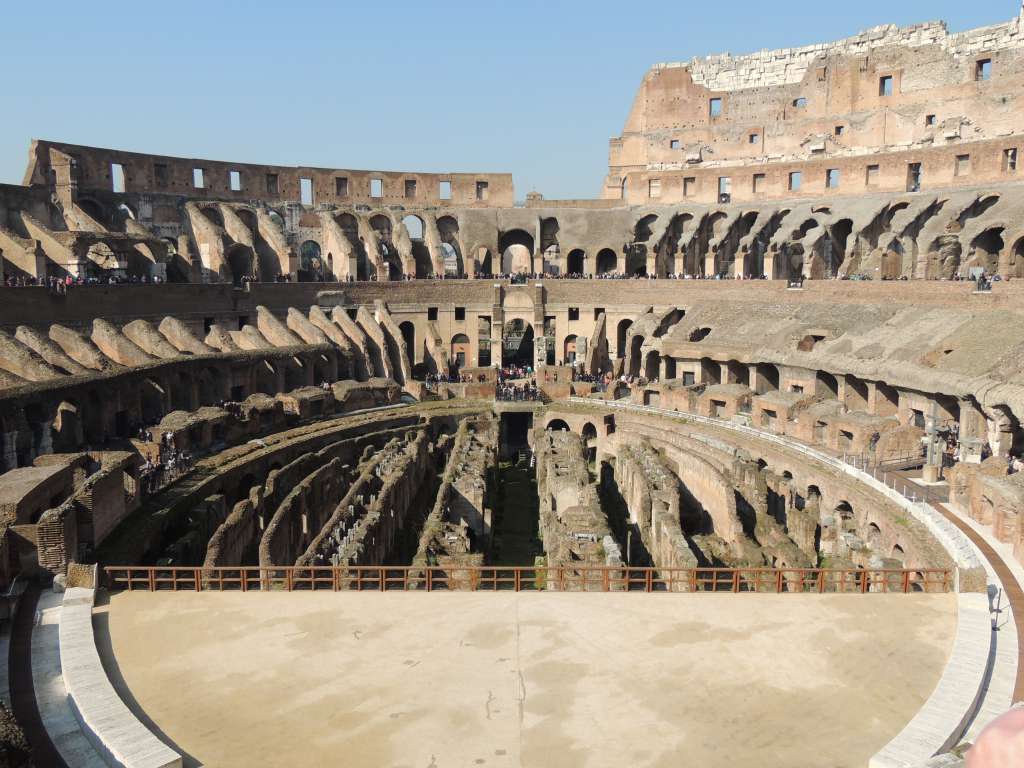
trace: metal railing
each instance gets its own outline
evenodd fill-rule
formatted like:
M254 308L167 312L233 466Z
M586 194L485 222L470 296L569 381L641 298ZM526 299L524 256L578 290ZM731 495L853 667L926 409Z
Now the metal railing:
M541 567L459 566L436 567L356 566L221 567L109 566L104 568L105 585L111 590L120 591L431 591L684 592L829 593L943 593L953 590L954 578L951 569L702 568L653 568L561 566Z

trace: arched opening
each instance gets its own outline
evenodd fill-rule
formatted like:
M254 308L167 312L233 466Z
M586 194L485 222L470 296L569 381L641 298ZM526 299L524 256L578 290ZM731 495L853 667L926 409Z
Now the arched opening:
M577 336L574 334L570 334L564 339L563 358L564 365L572 365L576 363Z
M660 376L660 355L656 350L651 350L647 353L644 365L644 377L650 382L658 380Z
M779 370L776 365L768 363L758 363L756 367L757 376L755 382L757 394L763 394L767 392L778 391L779 387Z
M284 364L284 391L288 392L302 387L307 385L307 379L304 367L298 358L291 358L291 361Z
M546 424L545 429L549 431L569 431L569 426L563 419L553 419Z
M642 335L636 334L631 338L628 361L628 372L630 376L639 376L641 365L641 349L645 339Z
M616 339L616 357L620 359L624 358L626 353L626 342L628 331L631 326L633 321L630 319L624 319L619 322L617 326Z
M458 220L452 216L442 216L437 219L437 230L442 245L441 247L445 264L445 275L452 277L460 277L465 275L466 271L459 242L459 227Z
M532 264L532 259L534 248L534 238L524 230L518 229L502 233L499 243L499 250L501 254L501 270L503 274L512 274L529 273L533 271Z
M598 251L596 262L596 273L599 275L611 274L617 271L617 256L613 250L606 248Z
M456 248L451 244L442 241L441 246L441 250L445 276L451 278L462 277L462 264Z
M155 380L146 378L139 390L142 422L146 425L151 425L158 422L165 412L166 394L163 388Z
M298 281L303 282L322 282L324 278L324 268L321 256L321 247L315 240L306 240L301 245L299 251L299 258Z
M567 273L571 274L580 275L584 275L584 266L585 254L583 250L579 249L573 249L568 255L566 265Z
M898 560L901 564L901 565L905 563L905 552L903 548L898 544L893 546L890 555L891 559Z
M107 221L106 216L102 206L97 201L90 199L79 199L77 202L78 207L86 214L96 222L106 227Z
M493 276L493 262L491 252L485 247L482 246L477 249L476 260L476 277L489 278Z
M868 546L875 551L879 549L882 539L882 533L880 528L876 523L872 522L868 524L867 537Z
M458 369L465 367L470 359L470 339L466 334L460 333L452 337L451 342L450 359L455 367Z
M415 273L418 278L423 278L433 276L435 271L429 250L425 242L425 224L421 218L413 214L409 214L402 219L402 223L409 235L411 243L411 252L415 265Z
M223 216L218 208L213 206L208 206L201 209L203 216L212 224L223 229L224 227L224 221Z
M222 378L220 372L216 368L209 367L202 370L197 377L197 383L199 402L201 406L215 405L225 394L222 390Z
M534 362L534 331L532 326L521 319L514 319L505 326L503 341L503 361L504 365L527 366L533 367Z
M419 351L416 346L416 336L414 324L410 321L404 321L399 324L399 329L407 350L410 365L415 365L420 356Z
M842 532L850 532L854 531L856 526L855 522L853 509L850 503L845 500L841 500L834 509L836 520L840 524Z
M1016 242L1010 255L1008 274L1010 277L1017 278L1024 277L1024 237Z
M254 260L252 250L246 246L238 244L229 247L226 258L232 280L235 285L241 285L244 279L255 279Z
M825 239L824 260L825 276L831 278L837 275L845 259L846 250L849 236L852 231L853 223L851 219L845 218L834 224L830 229L829 238Z
M1004 241L1002 235L1004 227L995 227L986 230L973 239L970 252L966 263L967 267L981 267L990 273L998 271L999 256L1004 247Z
M816 377L817 385L817 390L816 394L834 398L838 398L838 382L835 376L825 371L819 371Z

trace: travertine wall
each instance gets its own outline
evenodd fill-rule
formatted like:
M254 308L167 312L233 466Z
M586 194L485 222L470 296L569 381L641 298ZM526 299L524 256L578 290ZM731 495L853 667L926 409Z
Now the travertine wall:
M711 202L719 199L719 177L731 179L727 191L734 201L885 190L908 190L908 165L921 163L921 188L928 189L1015 179L1016 166L1004 162L1004 150L1021 151L1024 124L1013 104L1024 81L1024 33L1020 16L1006 23L951 35L941 21L907 27L881 26L837 42L733 56L726 54L655 66L645 75L621 135L610 141L609 170L602 196L637 203L649 200ZM839 170L838 189L826 188L826 171ZM802 172L800 188L790 189L789 173ZM969 155L967 163L956 163L959 155ZM889 78L892 89L883 88L883 78ZM991 67L981 74L982 62Z

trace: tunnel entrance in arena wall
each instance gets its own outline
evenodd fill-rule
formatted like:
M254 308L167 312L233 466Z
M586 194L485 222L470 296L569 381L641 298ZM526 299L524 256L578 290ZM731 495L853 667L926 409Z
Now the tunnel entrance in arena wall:
M530 366L534 365L534 333L532 325L520 319L515 319L505 326L503 341L503 357L501 362L505 365Z

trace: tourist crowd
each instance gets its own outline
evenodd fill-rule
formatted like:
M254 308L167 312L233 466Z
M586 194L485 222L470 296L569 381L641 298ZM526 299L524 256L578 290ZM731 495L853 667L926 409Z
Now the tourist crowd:
M85 277L73 277L69 275L62 277L51 276L40 278L29 276L7 276L3 283L5 287L47 287L52 293L63 295L73 286L94 285L149 284L158 284L164 282L159 276L124 277L110 276L101 278L93 276Z
M160 443L158 457L155 463L148 455L140 471L140 481L143 493L147 495L154 493L190 470L194 463L192 455L188 451L176 449L173 432L168 431L160 435ZM139 439L145 442L154 442L154 436L151 430L144 428L139 429Z
M496 400L501 401L510 401L514 402L523 401L541 401L540 391L536 384L535 380L532 379L527 382L521 384L505 383L499 383L496 389Z

